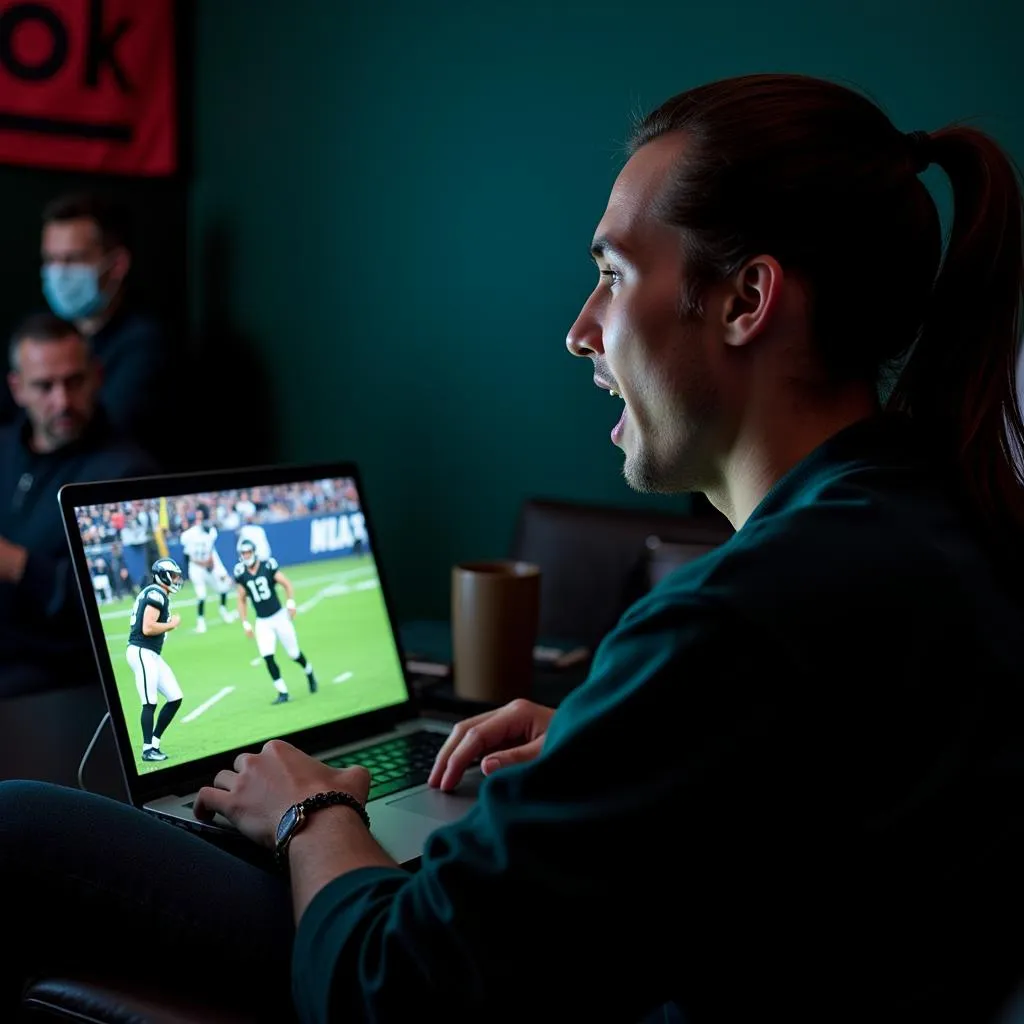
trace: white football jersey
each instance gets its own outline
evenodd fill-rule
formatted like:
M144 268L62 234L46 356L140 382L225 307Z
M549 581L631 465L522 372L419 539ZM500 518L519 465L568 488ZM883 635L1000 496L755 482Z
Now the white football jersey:
M238 536L239 542L247 539L255 545L257 558L261 561L265 561L271 557L271 549L266 532L261 526L254 524L246 524L239 529Z
M194 525L183 532L180 538L183 550L190 560L204 562L212 556L216 557L214 545L218 535L216 528L212 527L206 529L198 525Z

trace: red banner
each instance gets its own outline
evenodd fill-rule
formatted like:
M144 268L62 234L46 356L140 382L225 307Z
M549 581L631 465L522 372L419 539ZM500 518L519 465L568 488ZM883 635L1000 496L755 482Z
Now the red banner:
M0 162L39 167L153 176L172 174L177 162L173 0L0 0Z

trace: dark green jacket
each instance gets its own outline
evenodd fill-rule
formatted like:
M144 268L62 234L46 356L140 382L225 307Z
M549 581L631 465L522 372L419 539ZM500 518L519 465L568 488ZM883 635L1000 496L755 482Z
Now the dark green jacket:
M688 1022L984 1021L1024 962L1019 940L1024 883L1024 644L1023 583L1002 583L943 466L906 424L878 419L847 429L813 453L776 485L732 540L675 573L633 607L598 650L590 677L559 707L540 759L491 776L473 813L432 835L419 873L364 868L337 879L317 896L299 924L293 960L295 1000L305 1021L498 1020L636 1021L664 1001L682 1006Z

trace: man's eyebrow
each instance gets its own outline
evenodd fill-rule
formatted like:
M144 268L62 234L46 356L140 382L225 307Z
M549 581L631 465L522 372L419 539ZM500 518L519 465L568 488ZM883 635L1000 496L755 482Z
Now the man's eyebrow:
M84 368L80 370L75 370L65 374L51 374L33 378L29 378L28 384L36 384L52 385L58 382L67 382L85 375L86 371Z
M610 257L614 257L628 262L628 255L622 247L614 242L606 236L598 236L594 240L590 248L590 252L593 259L606 259Z

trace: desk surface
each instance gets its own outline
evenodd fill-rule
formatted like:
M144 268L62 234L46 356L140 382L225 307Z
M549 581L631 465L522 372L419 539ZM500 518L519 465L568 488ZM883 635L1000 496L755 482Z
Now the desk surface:
M400 628L403 650L407 661L426 661L451 667L451 647L449 622L441 620L419 620L403 624ZM452 675L441 676L413 673L411 681L414 691L426 710L442 711L463 716L478 713L496 705L461 699L454 692ZM535 668L532 686L531 699L551 707L557 706L571 690L583 682L589 669L589 659L585 662L559 669L538 664ZM570 646L570 641L544 641L563 647Z

